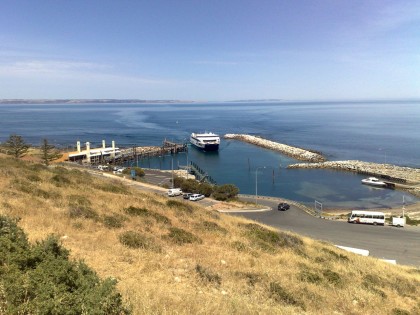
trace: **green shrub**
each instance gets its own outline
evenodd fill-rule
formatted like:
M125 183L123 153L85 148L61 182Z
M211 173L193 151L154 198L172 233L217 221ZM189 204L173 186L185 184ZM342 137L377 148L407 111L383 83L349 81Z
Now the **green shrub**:
M132 206L127 207L129 208L124 208L123 211L128 214L132 216L150 216L150 212L149 210L145 208L141 208Z
M391 314L394 315L409 315L412 314L408 311L398 308L393 308Z
M70 185L71 183L70 179L68 179L68 177L61 174L55 174L51 179L52 182L58 187L64 187Z
M80 195L71 195L68 197L69 201L69 205L71 206L78 207L78 206L83 207L89 207L91 206L91 202L86 196Z
M169 230L169 234L163 237L178 245L180 245L192 243L197 243L201 244L202 240L198 237L191 233L180 228L172 227Z
M118 194L122 194L126 195L130 193L129 192L128 187L122 184L123 183L114 182L110 183L108 182L106 183L102 183L94 185L95 188L101 190L105 192L109 192Z
M214 283L218 285L222 284L221 283L221 278L218 274L214 273L198 264L197 263L195 270L202 280L210 283Z
M269 288L269 293L271 298L277 302L281 302L287 304L295 306L298 306L304 309L304 305L303 302L299 301L293 297L293 295L286 291L279 283L275 282L271 282Z
M239 190L235 185L231 184L223 184L225 185L217 186L215 188L212 196L217 200L223 201L230 200L236 198L239 192Z
M154 213L153 211L152 216L158 223L166 224L167 225L171 225L171 220L165 216L158 213Z
M412 225L416 226L420 224L420 220L412 219L408 216L405 216L406 220L406 224L408 225Z
M317 284L321 283L322 279L319 275L311 272L307 270L303 270L299 273L298 278L301 281Z
M156 222L170 225L171 223L170 219L165 216L158 213L156 213L145 208L142 208L131 206L123 209L124 212L132 216L150 217L155 218Z
M194 179L188 179L178 178L174 179L174 186L179 187L185 192L202 194L208 197L213 193L214 186L210 184L203 182L201 183Z
M200 183L198 186L198 193L203 195L207 197L209 197L213 192L213 185L206 183Z
M15 179L12 183L13 187L18 190L27 194L31 195L35 197L39 197L45 199L56 199L60 197L59 193L53 190L47 191L42 189L38 187L38 185L25 180Z
M125 219L123 216L116 214L112 214L114 215L105 215L103 219L103 221L104 225L108 228L120 228L124 226L123 221L124 223Z
M1 311L7 314L129 314L130 310L123 305L121 296L116 290L116 281L109 279L102 280L84 262L73 262L68 260L69 251L61 246L56 236L50 236L46 239L31 246L28 242L23 230L18 227L15 220L0 216L0 280L0 299Z
M228 231L224 228L220 226L216 223L211 221L203 221L196 225L198 229L213 232L220 232L224 234L226 234Z
M299 238L290 234L282 232L273 231L269 229L265 228L258 224L251 223L247 224L240 224L245 227L245 235L251 242L262 250L271 252L279 248L289 248L295 250L301 251L303 245L303 241Z
M78 218L89 219L98 220L99 218L99 216L96 211L95 211L89 207L81 206L71 206L68 211L70 218Z
M247 248L247 246L243 243L239 241L234 241L231 245L233 248L240 252L242 252L246 250Z
M340 285L342 284L342 280L339 274L329 269L325 269L323 272L323 275L326 280L331 284L336 285Z
M137 249L151 250L156 252L160 252L161 250L160 246L158 246L152 238L139 233L134 231L127 231L119 235L119 241L124 245L130 248Z
M38 175L34 174L28 174L26 178L30 181L33 182L40 182L41 180L41 179Z
M235 275L239 276L246 279L248 285L254 287L257 283L261 282L262 278L263 278L261 274L250 272L235 272Z

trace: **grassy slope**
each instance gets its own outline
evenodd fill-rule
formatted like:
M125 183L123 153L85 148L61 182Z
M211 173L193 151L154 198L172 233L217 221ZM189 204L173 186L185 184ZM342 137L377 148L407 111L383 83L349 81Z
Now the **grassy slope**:
M343 252L328 244L286 233L275 233L271 228L259 226L249 221L219 214L188 203L169 202L163 197L138 191L107 180L95 178L83 172L61 168L50 168L0 157L0 214L23 218L20 223L32 241L43 239L52 233L62 236L64 246L70 250L73 259L82 259L103 277L109 276L119 279L118 288L137 314L294 314L299 313L324 314L420 314L420 270L408 267L396 266ZM136 231L142 248L134 249L122 245L118 238L126 231ZM129 214L123 210L134 206L138 215Z

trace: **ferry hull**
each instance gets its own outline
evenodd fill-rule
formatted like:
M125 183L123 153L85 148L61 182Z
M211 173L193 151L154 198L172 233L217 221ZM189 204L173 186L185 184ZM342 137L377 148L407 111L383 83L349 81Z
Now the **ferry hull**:
M208 152L209 151L218 151L220 142L220 139L218 135L211 133L199 134L195 134L193 133L190 138L190 143L195 147L198 149Z

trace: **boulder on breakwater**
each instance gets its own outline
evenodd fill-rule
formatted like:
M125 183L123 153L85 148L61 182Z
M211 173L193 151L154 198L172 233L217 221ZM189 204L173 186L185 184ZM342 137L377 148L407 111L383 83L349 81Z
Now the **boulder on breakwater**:
M226 139L234 139L253 144L258 146L276 151L293 158L304 161L313 162L322 162L326 160L321 154L307 150L287 145L264 139L260 137L243 134L227 134L223 137Z

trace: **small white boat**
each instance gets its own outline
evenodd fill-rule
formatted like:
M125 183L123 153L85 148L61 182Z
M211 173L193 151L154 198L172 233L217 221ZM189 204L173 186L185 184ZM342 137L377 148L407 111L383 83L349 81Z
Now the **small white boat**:
M371 185L371 186L380 187L385 187L388 185L385 182L381 181L375 177L371 177L361 180L362 184Z
M220 138L218 134L210 133L206 132L201 134L196 133L192 133L190 137L190 140L191 144L195 145L196 147L205 151L217 151L219 147L220 142Z

